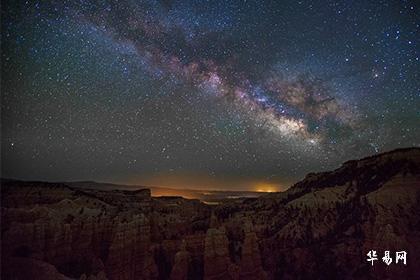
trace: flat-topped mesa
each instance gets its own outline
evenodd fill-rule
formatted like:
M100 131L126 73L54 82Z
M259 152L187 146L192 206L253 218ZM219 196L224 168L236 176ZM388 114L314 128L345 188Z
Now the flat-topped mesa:
M87 189L70 186L64 183L33 182L29 182L13 180L2 180L1 193L2 191L2 205L8 207L27 207L31 206L57 203L63 200L68 199L73 200L77 198L83 198L87 204L91 200L98 200L103 203L120 208L141 209L142 213L150 211L151 205L151 193L150 189L128 190L115 190L107 191L95 189Z
M60 183L33 182L29 182L14 180L2 179L1 184L1 197L2 207L14 208L23 207L29 207L37 205L58 203L64 199L71 197L75 193L73 189L64 184Z
M122 208L134 210L137 209L141 209L142 212L150 212L152 200L151 195L150 189L130 190L119 190L103 191L87 189L82 191L84 193L93 195L99 199L110 205L115 206L121 209Z

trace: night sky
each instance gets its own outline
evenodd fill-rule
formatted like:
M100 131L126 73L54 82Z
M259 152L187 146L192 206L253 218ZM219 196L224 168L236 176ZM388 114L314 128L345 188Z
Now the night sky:
M85 180L195 188L230 189L285 188L309 173L337 168L342 162L401 147L420 146L420 47L420 20L418 3L407 1L130 1L18 1L2 1L1 112L2 177L54 181Z

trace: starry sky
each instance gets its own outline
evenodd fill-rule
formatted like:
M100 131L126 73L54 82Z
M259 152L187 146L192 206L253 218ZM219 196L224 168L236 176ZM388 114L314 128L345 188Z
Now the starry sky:
M179 1L125 0L35 1L2 1L1 133L2 177L55 181L88 180L176 187L239 190L265 187L282 190L311 172L334 169L345 161L401 147L420 146L420 60L420 20L418 4L413 1L228 1Z

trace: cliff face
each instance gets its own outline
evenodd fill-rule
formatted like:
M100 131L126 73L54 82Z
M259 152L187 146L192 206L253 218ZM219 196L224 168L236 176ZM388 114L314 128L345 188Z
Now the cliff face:
M215 212L228 223L246 216L252 221L259 243L263 266L270 278L293 279L301 277L315 279L417 279L420 275L420 215L420 149L404 149L356 161L348 162L335 171L308 175L304 180L296 184L284 193L270 194L255 200L249 200L241 205L230 204L220 206ZM395 264L395 251L406 251L410 259L406 265ZM392 251L394 263L388 267L381 260L385 250ZM372 266L366 261L369 250L376 250L380 259Z
M2 209L2 279L234 279L401 279L419 279L420 275L420 178L420 149L403 149L356 161L348 162L335 171L311 174L285 192L210 207L196 200L188 200L177 197L151 198L149 190L129 191L105 191L82 189L69 185L37 182L2 181L1 195ZM407 266L395 263L395 251L407 251ZM381 261L384 250L392 251L394 261L389 267ZM369 250L377 250L379 260L372 266L366 260Z

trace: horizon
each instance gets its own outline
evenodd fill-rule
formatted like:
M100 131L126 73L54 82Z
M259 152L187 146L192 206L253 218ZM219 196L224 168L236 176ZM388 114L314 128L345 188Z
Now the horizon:
M61 183L64 184L78 184L92 183L100 185L114 185L117 187L131 187L135 190L144 189L166 189L176 191L184 191L203 192L207 191L212 192L231 192L236 193L241 192L264 193L283 192L289 189L294 185L302 181L310 174L318 174L326 172L332 172L338 169L348 162L364 160L374 157L400 151L420 149L420 147L402 147L363 157L364 158L350 159L341 163L339 166L333 169L316 172L310 172L300 179L283 188L277 188L275 185L262 183L258 184L252 189L239 189L231 190L227 188L208 188L196 186L171 186L155 184L150 184L152 185L137 183L114 182L87 180L56 181L51 181L39 179L29 179L13 178L1 177L2 180L7 180L29 182ZM151 196L165 196L163 195L153 195L153 191ZM129 188L124 190L130 190Z
M117 187L133 187L132 191L143 189L150 189L154 188L174 190L190 191L201 192L209 191L210 192L230 192L234 193L243 192L260 193L258 192L264 193L281 192L286 190L292 186L290 186L283 190L274 191L273 189L264 190L264 188L256 189L258 190L246 189L231 190L229 189L214 189L195 187L174 187L162 185L146 185L140 184L120 183L116 182L96 181L86 180L64 181L54 181L34 179L23 179L17 178L1 177L1 180L19 181L23 182L32 183L38 182L43 183L70 184L78 184L91 183L101 185L112 185L116 186L115 190L120 189ZM124 189L129 191L132 189Z

